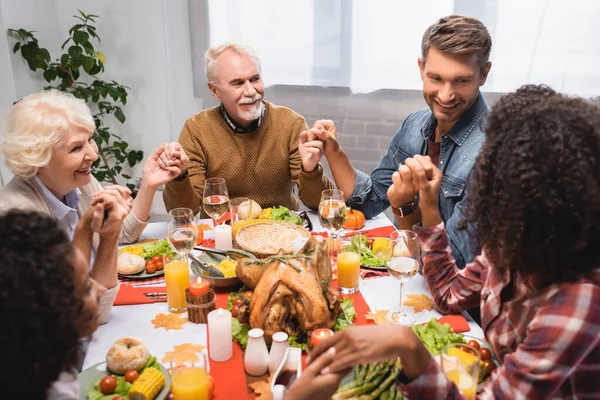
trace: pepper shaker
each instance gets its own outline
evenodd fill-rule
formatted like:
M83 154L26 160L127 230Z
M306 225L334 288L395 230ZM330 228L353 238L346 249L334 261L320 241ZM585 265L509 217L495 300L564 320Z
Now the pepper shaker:
M269 353L264 338L264 330L257 328L249 330L248 335L248 342L244 357L244 365L247 373L252 376L260 376L267 373L269 361Z
M269 373L273 375L279 366L284 358L285 352L288 346L288 334L284 332L278 332L272 335L272 343L269 355Z

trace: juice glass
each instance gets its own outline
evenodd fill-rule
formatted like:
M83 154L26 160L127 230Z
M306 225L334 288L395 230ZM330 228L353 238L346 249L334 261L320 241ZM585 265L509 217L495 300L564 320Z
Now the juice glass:
M338 278L338 288L342 294L349 294L356 293L359 289L360 255L354 252L344 251L337 256Z
M454 382L460 392L469 399L475 399L478 382L480 366L480 355L478 350L471 346L463 344L452 343L447 345L442 349L440 354L441 358L441 365L442 369L448 378Z
M185 293L185 289L189 287L190 277L189 266L185 257L177 256L175 258L164 266L164 271L166 286L168 308L170 312L180 313L187 311L187 306Z
M181 365L171 365L170 373L171 377L171 389L174 399L181 400L208 400L208 386L207 365L204 353L200 353L199 361L193 362L185 362Z

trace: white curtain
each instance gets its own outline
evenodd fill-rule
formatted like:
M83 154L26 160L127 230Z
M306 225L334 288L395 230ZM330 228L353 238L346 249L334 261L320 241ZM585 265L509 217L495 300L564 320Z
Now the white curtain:
M493 63L492 73L483 90L498 92L511 91L526 83L546 83L557 90L588 97L600 95L600 22L600 0L297 0L293 1L271 0L208 0L210 46L232 41L245 43L255 48L263 61L263 75L267 85L337 86L350 87L353 92L369 92L380 89L421 89L421 83L417 65L422 35L426 28L440 17L454 13L471 15L482 20L491 32L493 43L491 59Z

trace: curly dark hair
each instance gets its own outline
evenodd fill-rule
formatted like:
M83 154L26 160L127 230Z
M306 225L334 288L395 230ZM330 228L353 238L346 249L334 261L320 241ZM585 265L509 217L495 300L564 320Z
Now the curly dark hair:
M48 388L58 377L61 371L76 367L78 354L83 301L74 284L74 251L69 239L53 218L36 213L14 210L0 216L0 253L2 257L2 266L0 270L0 314L2 321L0 332L0 341L3 345L3 361L0 370L2 398L45 399Z
M513 93L506 95L494 106L488 121L485 141L474 170L472 191L465 222L475 223L477 227L476 238L496 266L535 277L540 285L576 280L600 265L600 108L583 99L570 97L557 93L546 86L526 85Z

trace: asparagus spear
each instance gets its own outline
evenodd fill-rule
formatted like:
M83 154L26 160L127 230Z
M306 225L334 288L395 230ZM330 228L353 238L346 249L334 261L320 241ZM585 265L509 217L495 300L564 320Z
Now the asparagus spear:
M392 370L392 371L378 387L372 392L367 395L362 396L358 399L363 400L375 400L386 391L395 380L396 376L394 372L396 370Z

